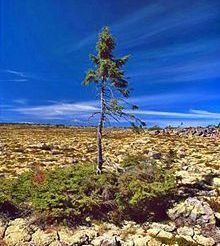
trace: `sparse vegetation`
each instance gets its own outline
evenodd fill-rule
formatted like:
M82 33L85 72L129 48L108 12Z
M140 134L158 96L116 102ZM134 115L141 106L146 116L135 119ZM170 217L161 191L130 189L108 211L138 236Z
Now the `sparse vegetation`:
M39 228L42 233L55 233L56 228L64 228L74 234L74 238L85 230L88 235L95 229L97 235L94 239L117 232L122 243L133 240L139 240L139 236L153 244L155 240L182 245L190 245L193 238L188 242L177 229L171 232L174 223L168 211L176 208L188 197L195 197L197 202L201 199L206 199L213 212L219 212L218 166L219 138L213 138L187 134L178 129L157 132L145 129L140 135L133 133L131 129L114 129L106 128L103 143L104 154L112 161L103 165L103 172L100 176L95 173L96 158L95 143L96 133L95 128L60 127L50 127L30 125L9 125L1 127L0 155L1 169L0 196L0 219L7 228L7 221L10 221L9 232L14 224L27 223L27 231L30 223ZM216 227L220 224L216 218L216 224L209 224L199 232L210 237L216 234ZM154 235L148 230L157 228L162 227L160 235ZM86 226L72 228L80 224ZM181 226L177 220L174 225ZM209 185L213 190L206 190ZM7 239L7 231L3 236ZM200 219L194 223L199 223ZM56 226L57 222L61 226ZM40 232L37 230L36 235Z

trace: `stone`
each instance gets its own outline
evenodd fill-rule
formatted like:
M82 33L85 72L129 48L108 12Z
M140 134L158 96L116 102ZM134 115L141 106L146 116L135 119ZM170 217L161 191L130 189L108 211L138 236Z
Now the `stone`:
M177 233L180 235L189 236L193 236L194 232L192 228L191 227L183 226L185 227L181 227L177 229Z
M169 224L165 224L159 223L153 222L155 223L152 223L150 227L153 228L164 230L168 232L171 232L175 230L176 228L175 224L171 222Z
M58 234L61 242L65 243L69 245L73 244L74 243L78 243L80 240L81 235L82 236L81 234L80 237L75 237L73 234L73 232L67 228L62 228L62 229L58 231Z
M78 244L87 243L91 241L97 236L97 232L92 228L80 227L76 230L71 230L67 228L61 228L61 230L59 230L58 234L61 242L64 243L72 245L73 244Z
M26 242L30 241L31 237L30 232L28 228L25 220L21 218L19 218L14 220L9 223L7 228L5 232L5 236L4 239L6 243L7 244L11 246L23 246L25 243Z
M205 237L202 235L196 235L192 238L199 244L205 246L211 246L215 245L215 241L214 239L210 237L208 238L209 237Z
M183 239L189 243L193 245L197 244L196 243L191 236L185 235L176 235L175 239L178 241L180 240L178 239Z
M201 225L208 224L212 225L216 223L214 212L211 208L209 204L206 202L201 201L196 198L187 198L185 201L178 204L172 208L167 211L168 215L172 221L173 221L183 226L186 225Z
M101 241L100 246L120 246L121 245L120 241L117 237L114 237L110 238L106 238Z
M136 237L132 237L133 243L135 246L142 246L147 245L147 244L152 238L150 236L146 236L142 237L134 236Z
M105 236L100 236L98 237L97 237L91 241L92 245L96 246L100 246L102 241L105 239Z
M148 234L155 237L158 235L161 230L161 229L156 228L152 228L148 230L147 229Z
M215 187L220 187L220 177L214 177L212 181L212 185Z
M8 223L2 219L0 219L0 239L3 238L4 235L6 230L7 226Z
M147 245L150 246L162 246L162 242L161 242L158 240L154 238L152 238L148 243Z
M59 241L53 241L53 242L48 245L51 246L69 246L69 245L62 243Z
M184 170L181 170L176 172L176 177L179 179L181 179L181 183L185 185L188 185L197 183L197 182L202 180L203 178L201 174L199 173L193 173L187 170L188 171Z
M173 234L169 232L167 232L163 230L161 230L157 235L158 238L168 239L169 240L173 238Z
M48 233L47 232L40 229L38 229L32 236L32 238L31 243L32 243L36 246L47 246L51 244L52 242L56 240L57 236L56 237L56 232Z

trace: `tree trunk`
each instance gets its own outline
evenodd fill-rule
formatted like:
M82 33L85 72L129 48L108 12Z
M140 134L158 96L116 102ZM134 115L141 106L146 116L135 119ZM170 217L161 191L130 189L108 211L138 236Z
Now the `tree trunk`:
M104 77L101 83L100 101L101 102L100 117L99 123L97 129L97 147L98 151L97 160L97 174L101 174L102 173L103 163L104 162L103 159L102 142L102 132L104 124L105 116L105 111L106 107L105 102L105 80Z

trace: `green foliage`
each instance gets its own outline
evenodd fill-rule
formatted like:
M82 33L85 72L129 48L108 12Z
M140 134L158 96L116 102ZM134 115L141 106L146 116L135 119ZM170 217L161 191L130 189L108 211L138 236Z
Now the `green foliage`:
M148 162L141 157L128 156L123 163L123 167L130 167L125 172L118 174L110 172L99 175L95 174L93 165L89 164L79 164L72 167L55 169L44 172L39 170L36 172L26 172L14 179L1 179L0 186L0 205L7 201L22 209L23 205L27 205L38 214L44 214L45 218L50 217L57 221L63 221L67 220L74 221L81 221L89 216L95 218L99 217L103 219L109 217L109 215L117 212L117 217L120 218L125 214L129 218L129 214L128 209L138 207L141 202L147 203L149 199L158 198L161 194L165 194L175 187L175 181L172 170L165 170L160 166Z
M69 216L75 217L78 216L86 216L94 207L99 205L102 201L101 191L99 187L104 187L111 184L114 179L111 174L99 175L94 174L93 166L84 164L85 165L80 165L63 169L59 168L46 172L45 175L44 180L37 178L35 173L29 172L21 174L17 179L3 179L0 185L0 194L1 202L8 201L20 207L24 203L28 203L35 211L49 212L50 216L65 218Z
M108 27L104 27L99 35L98 41L96 47L97 55L90 55L90 58L94 65L94 69L89 69L87 73L83 82L84 85L88 85L95 82L99 90L102 90L102 95L104 102L102 111L105 115L105 119L112 118L117 121L119 121L119 118L123 118L132 124L130 125L136 129L140 126L142 127L146 125L132 114L128 113L125 108L132 110L136 110L139 108L135 105L131 105L122 99L129 97L130 93L129 85L126 77L122 68L126 63L131 56L127 55L120 58L115 58L113 55L113 51L116 47L116 43Z
M83 84L86 85L90 84L92 82L96 82L100 81L100 84L103 79L110 81L110 85L117 90L123 94L128 94L127 90L128 84L124 76L124 72L121 68L128 60L130 56L125 56L121 58L115 59L112 54L116 44L115 43L113 36L112 36L108 27L104 27L99 35L99 39L96 46L97 56L91 54L90 57L91 61L95 64L96 68L94 69L89 69L84 80Z
M131 167L119 179L119 189L118 198L120 202L123 206L138 206L139 203L149 199L155 198L159 196L164 195L168 192L175 187L175 182L174 169L167 170L163 168L162 164L160 165L153 161L144 161L142 157L135 158L135 156L131 157L131 155L123 165ZM135 166L135 160L137 164Z
M144 156L138 155L132 155L128 154L122 161L120 164L121 164L121 166L126 168L127 167L133 167L139 164L143 161L145 161L146 158Z

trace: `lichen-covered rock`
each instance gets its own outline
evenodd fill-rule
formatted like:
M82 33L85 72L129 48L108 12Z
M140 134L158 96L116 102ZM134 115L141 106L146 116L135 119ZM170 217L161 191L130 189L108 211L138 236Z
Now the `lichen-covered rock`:
M219 230L216 225L216 221L215 214L207 202L201 201L196 198L189 198L180 203L173 208L168 210L168 214L170 218L174 221L179 228L177 230L177 237L182 238L189 242L193 242L194 241L198 244L206 246L213 245L216 243L220 243L220 237Z
M213 211L207 202L205 202L201 201L196 198L188 198L183 202L179 204L168 210L168 215L171 219L173 221L177 224L180 225L201 225L208 224L215 225L216 222L214 213Z
M102 240L100 244L100 246L121 246L121 244L120 240L116 237L111 237L113 238L107 238Z
M189 246L193 245L197 245L197 243L191 236L185 235L176 235L175 240L176 238L177 243L178 241L180 245L191 245Z
M31 243L35 245L36 246L47 246L51 244L52 242L56 240L56 232L46 233L48 232L38 229L32 236L32 238Z
M150 235L154 237L158 237L157 236L161 230L161 229L156 228L152 228L147 231L149 235Z
M89 244L97 235L97 231L93 228L79 227L78 229L74 230L69 229L67 228L63 228L58 231L59 238L61 242L66 244L69 245L78 245L76 244L84 245Z
M0 218L0 239L3 238L4 235L6 230L7 226L8 223L4 220Z
M183 226L185 227L181 227L177 229L177 232L179 235L190 236L192 237L194 235L194 231L191 227Z
M69 245L62 243L61 242L56 240L57 241L53 241L49 246L69 246Z
M70 245L77 241L81 240L79 239L74 237L73 232L67 228L62 228L58 233L60 241L63 243L68 244L66 245Z
M177 233L176 238L177 240L182 239L183 239L188 243L194 245L192 244L196 244L196 242L192 239L194 238L192 238L195 232L194 232L193 228L185 226L183 227L181 227L177 229Z
M92 243L92 245L96 246L100 246L101 242L107 238L104 236L99 236L95 238L94 238L91 243Z
M10 222L5 232L5 234L4 241L10 246L22 246L26 244L26 242L29 242L31 238L31 233L26 221L27 220L22 219L21 217Z
M220 177L214 177L212 183L213 186L215 187L219 187L220 189Z
M170 240L173 238L173 234L169 232L167 232L163 230L162 230L158 233L157 237L160 238Z
M131 246L129 245L140 246L147 245L147 244L152 238L149 236L144 236L136 235L132 235L134 236L130 237L128 241L130 241L124 244L128 246Z
M154 222L155 223L152 223L150 227L153 228L160 229L165 231L170 232L174 231L176 228L175 224L171 222L167 224L158 223Z
M209 237L205 237L202 235L196 235L192 238L200 245L207 246L211 246L215 245L215 240L213 238Z
M162 246L162 242L154 238L152 238L148 243L147 245L150 246Z

